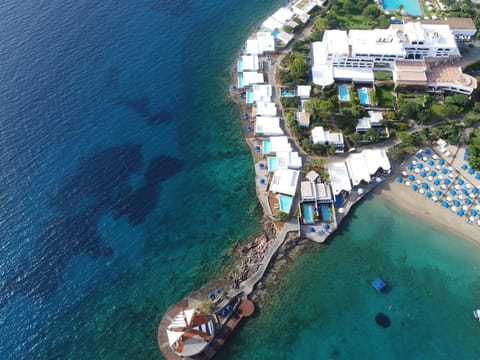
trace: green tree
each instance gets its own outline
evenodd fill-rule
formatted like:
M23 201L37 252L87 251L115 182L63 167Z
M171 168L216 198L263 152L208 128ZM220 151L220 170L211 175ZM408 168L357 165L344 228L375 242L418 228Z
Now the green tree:
M421 109L420 105L414 101L405 101L400 105L399 109L400 113L407 118L416 119L417 119L418 114Z
M308 76L308 66L303 58L298 58L294 60L290 66L290 72L292 76L293 76L297 79L306 79Z
M363 15L367 17L374 18L375 18L379 17L381 13L379 7L375 4L369 4L363 9L362 14Z
M373 142L377 142L379 139L379 135L375 129L371 128L370 128L366 130L364 138L365 137L368 141Z

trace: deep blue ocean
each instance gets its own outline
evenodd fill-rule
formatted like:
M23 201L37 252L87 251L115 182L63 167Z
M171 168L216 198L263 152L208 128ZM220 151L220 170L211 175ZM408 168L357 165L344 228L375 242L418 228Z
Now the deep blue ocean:
M229 71L242 44L259 23L282 3L278 1L163 0L95 1L80 0L22 1L4 0L0 6L0 149L0 239L0 359L161 359L156 340L158 323L165 309L223 271L229 264L228 249L259 230L260 211L256 203L251 156L244 142L237 108L227 99ZM378 344L386 344L376 358L405 358L402 348L434 327L433 338L421 351L408 353L409 358L432 358L438 352L454 359L456 348L448 342L452 337L466 359L478 352L479 327L469 317L480 289L477 275L479 256L464 243L446 251L436 249L437 230L418 227L422 239L431 239L420 247L402 232L413 220L387 210L373 199L357 208L355 215L328 247L316 247L295 262L255 319L246 321L220 354L220 358L303 358L299 355L352 359L352 348L369 355L371 348L363 344L363 321L368 321L368 333L378 337ZM373 298L367 279L382 272L399 284L388 298ZM381 332L371 324L371 313L388 305L394 306L393 332ZM415 303L417 322L408 317L398 328L405 305ZM378 221L363 229L362 211ZM380 247L382 262L372 265L379 259L378 242L387 233L389 241ZM371 300L368 315L360 309ZM427 309L439 309L440 319ZM426 284L438 284L426 291ZM435 307L427 300L434 296ZM392 229L385 224L401 224Z

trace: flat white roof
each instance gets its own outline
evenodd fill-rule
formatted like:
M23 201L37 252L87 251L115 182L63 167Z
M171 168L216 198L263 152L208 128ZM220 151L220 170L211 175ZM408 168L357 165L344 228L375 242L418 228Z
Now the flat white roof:
M251 70L255 71L258 70L259 66L258 56L256 55L248 55L246 56L242 56L243 68L244 72L246 70Z
M277 40L281 41L283 44L287 45L294 37L294 35L292 34L290 34L284 31L281 31L277 36Z
M322 126L317 126L319 127L314 127L311 132L312 140L313 144L324 144L328 142L333 145L334 144L343 144L343 135L340 133L335 133L324 130Z
M352 55L365 54L373 54L403 56L405 55L405 51L403 48L403 40L399 32L397 36L397 30L391 29L375 29L371 30L349 30L349 40L352 51Z
M357 186L362 180L368 183L371 178L370 174L366 166L366 162L365 157L361 154L350 154L346 162L347 166L353 186Z
M254 84L260 83L264 83L264 77L263 73L254 72L250 71L245 71L243 72L244 86L248 86Z
M255 84L252 86L253 92L253 101L266 101L266 99L270 100L272 95L272 85L268 84Z
M268 30L273 32L276 29L281 29L283 26L283 24L279 22L272 16L271 16L265 20L262 24L263 27Z
M286 136L271 136L269 139L269 147L270 153L284 152L288 152L292 151L292 147L288 141L288 137Z
M307 200L332 200L331 194L330 187L329 187L322 183L314 183L310 181L301 181L301 193L302 199ZM316 194L314 193L316 189Z
M262 116L276 116L277 114L277 108L275 104L276 103L258 101L256 104L256 114Z
M328 53L329 51L328 46L326 42L313 42L311 45L311 49L312 63L314 67L328 64Z
M255 120L255 133L259 134L263 134L268 136L279 135L283 135L283 131L280 127L279 122L279 117L267 117L257 116ZM271 150L271 144L270 146L270 152Z
M333 84L334 82L333 67L328 65L314 65L316 66L312 68L312 80L314 84L322 86L328 86Z
M333 70L333 77L336 79L346 79L361 82L374 82L374 77L373 70L369 68L360 69L358 68L342 68L335 67Z
M259 49L259 45L258 40L254 39L248 39L246 43L246 50L247 54L256 55L257 55L260 53Z
M297 96L298 96L305 99L310 97L311 90L311 86L309 85L298 85L296 88L296 92Z
M284 24L291 19L294 15L294 13L290 10L284 7L282 7L276 11L272 16L273 18L282 24Z
M349 44L347 32L343 30L333 29L335 30L325 30L324 35L322 41L328 45L328 52L336 54L349 54Z
M294 196L296 191L297 185L298 180L300 172L296 170L284 169L282 170L276 170L273 175L272 181L270 187L270 191L283 194Z
M346 164L343 162L333 163L328 165L328 173L329 171L331 185L334 195L338 195L343 190L350 192L352 188L347 170Z
M275 50L275 40L272 34L268 32L257 32L257 36L258 46L259 53L270 52L276 51Z
M298 169L302 167L302 160L298 153L299 152L277 152L276 155L276 169Z
M368 171L372 176L380 167L385 171L391 171L391 165L385 150L383 149L369 149L362 152L364 156Z

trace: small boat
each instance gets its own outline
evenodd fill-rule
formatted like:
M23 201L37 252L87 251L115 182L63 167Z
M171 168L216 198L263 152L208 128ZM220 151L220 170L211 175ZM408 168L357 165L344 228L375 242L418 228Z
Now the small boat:
M474 317L480 321L480 309L477 309L473 311L473 313Z

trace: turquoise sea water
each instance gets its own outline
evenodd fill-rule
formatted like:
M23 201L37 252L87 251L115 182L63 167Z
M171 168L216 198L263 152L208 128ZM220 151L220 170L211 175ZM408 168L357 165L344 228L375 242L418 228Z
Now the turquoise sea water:
M437 230L397 212L381 199L369 196L353 213L351 217L326 246L314 245L294 260L273 290L267 303L254 318L247 320L229 341L229 346L221 351L219 359L467 359L476 359L480 351L480 324L473 318L472 310L480 306L480 249L465 241ZM391 286L387 293L381 294L374 290L370 283L379 276ZM391 327L384 329L375 323L374 318L379 311L385 314L391 319Z

